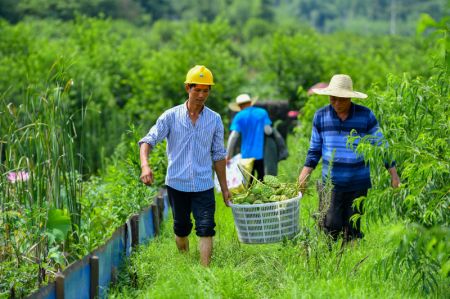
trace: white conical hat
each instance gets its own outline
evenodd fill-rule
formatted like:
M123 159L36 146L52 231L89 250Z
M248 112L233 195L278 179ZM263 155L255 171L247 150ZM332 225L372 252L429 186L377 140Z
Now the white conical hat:
M352 80L349 75L341 74L337 74L332 77L328 87L324 88L319 88L311 89L314 93L322 95L327 95L346 98L367 98L367 95L363 93L357 91L353 91L353 87Z
M238 105L250 102L251 102L252 105L256 102L257 98L252 99L248 94L240 94L240 95L236 97L235 102L231 103L228 105L230 109L231 110L236 112L241 110L240 106Z

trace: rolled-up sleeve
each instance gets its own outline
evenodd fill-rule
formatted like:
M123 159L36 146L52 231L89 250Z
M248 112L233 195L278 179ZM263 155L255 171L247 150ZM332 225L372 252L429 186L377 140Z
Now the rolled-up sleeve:
M313 124L312 133L310 142L310 146L307 155L306 160L304 166L315 168L319 162L322 155L322 146L323 140L320 133L320 126L318 117L317 112L314 117Z
M155 125L153 125L145 137L144 137L138 142L139 146L143 143L145 143L149 144L153 147L154 147L165 138L166 138L169 132L169 119L170 115L167 113L163 113L158 119Z
M226 158L226 151L224 145L224 127L220 116L218 115L216 119L215 131L214 132L211 150L212 158L213 162L223 160Z

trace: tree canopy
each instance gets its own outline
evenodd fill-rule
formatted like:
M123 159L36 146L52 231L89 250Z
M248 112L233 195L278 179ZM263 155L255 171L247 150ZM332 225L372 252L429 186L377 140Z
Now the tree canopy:
M256 18L277 24L289 22L305 22L323 32L332 32L342 30L352 31L357 33L400 34L413 34L415 30L415 25L421 13L427 13L435 19L440 19L444 16L450 14L450 6L446 0L336 0L332 1L324 0L250 0L246 1L230 0L199 0L193 5L191 1L183 0L83 0L2 0L0 4L0 17L14 23L25 18L53 18L65 20L74 19L77 15L90 16L104 16L119 19L125 19L138 24L146 24L155 22L162 19L210 22L218 18L228 20L231 25L242 25L251 19Z

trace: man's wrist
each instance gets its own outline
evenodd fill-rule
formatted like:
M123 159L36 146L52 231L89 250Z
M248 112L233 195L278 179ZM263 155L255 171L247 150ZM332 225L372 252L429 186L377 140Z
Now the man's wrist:
M143 165L141 165L141 169L145 167L151 167L147 164Z

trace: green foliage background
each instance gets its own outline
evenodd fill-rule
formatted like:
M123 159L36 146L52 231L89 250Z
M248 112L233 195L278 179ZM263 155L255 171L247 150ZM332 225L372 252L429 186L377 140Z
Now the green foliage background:
M74 19L79 15L85 15L91 17L105 16L117 19L122 19L138 24L148 24L164 19L210 22L218 18L225 18L234 26L241 26L250 20L259 19L269 22L282 23L296 23L300 20L322 32L333 32L343 30L357 33L394 34L414 34L416 21L421 13L427 13L435 19L439 19L449 14L450 7L447 0L430 0L426 1L414 0L341 0L337 1L317 0L250 0L246 1L232 0L205 0L197 1L192 6L192 1L184 0L68 0L64 1L56 0L3 0L0 4L0 16L11 22L16 22L28 18L50 18L66 20Z
M225 19L217 19L210 23L161 20L147 26L138 26L119 20L78 17L66 22L58 20L29 20L13 25L0 20L0 72L9 75L0 77L0 88L3 92L6 100L18 104L29 88L44 89L48 84L71 85L68 103L77 131L76 146L84 152L84 167L87 172L95 172L104 166L105 158L111 155L130 122L148 128L165 108L182 103L186 96L182 83L187 70L195 64L205 64L214 72L216 84L207 105L222 114L227 123L227 105L238 93L247 92L262 99L289 99L292 108L301 108L302 102L296 91L300 85L305 90L318 81L328 81L333 73L346 73L355 78L355 88L365 89L374 82L385 83L386 73L401 74L408 71L412 76L427 76L431 74L431 63L421 37L409 38L398 36L377 37L338 33L324 35L316 32L307 26L296 24L274 26L263 19L252 19L242 25L242 31ZM258 33L253 31L264 25L270 30Z

